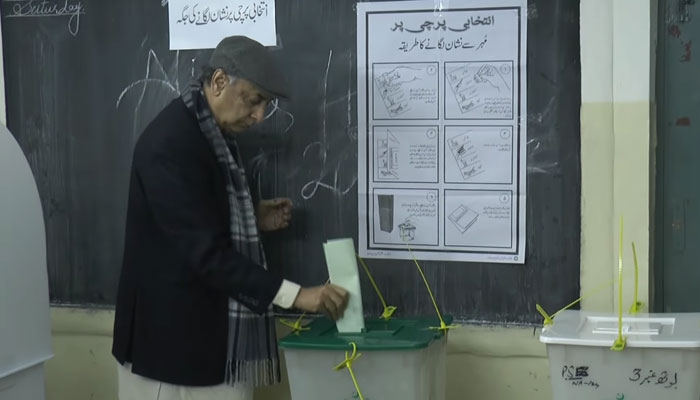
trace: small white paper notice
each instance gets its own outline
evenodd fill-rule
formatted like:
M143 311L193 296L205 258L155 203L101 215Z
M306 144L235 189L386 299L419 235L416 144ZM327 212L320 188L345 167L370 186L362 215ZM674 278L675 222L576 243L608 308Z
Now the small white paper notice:
M275 0L254 1L250 0L169 0L170 50L205 49L214 48L225 37L236 35L248 36L266 46L276 46Z
M332 283L345 289L349 292L349 303L343 318L337 321L336 325L339 333L358 333L364 330L364 322L361 291L358 270L356 255L353 239L343 239L331 240L323 244L330 278Z

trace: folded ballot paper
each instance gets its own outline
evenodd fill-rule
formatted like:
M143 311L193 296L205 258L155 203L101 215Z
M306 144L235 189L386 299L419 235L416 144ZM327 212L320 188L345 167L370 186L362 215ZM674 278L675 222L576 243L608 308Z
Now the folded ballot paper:
M364 322L360 284L356 255L353 240L349 238L343 239L330 240L324 243L324 250L328 268L329 276L332 283L343 288L349 292L349 302L344 314L343 318L339 319L336 324L339 333L358 333L363 331L365 326Z

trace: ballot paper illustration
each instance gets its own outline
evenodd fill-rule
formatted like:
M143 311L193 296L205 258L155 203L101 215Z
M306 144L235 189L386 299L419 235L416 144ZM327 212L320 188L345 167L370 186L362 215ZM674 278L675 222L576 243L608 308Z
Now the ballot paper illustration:
M513 115L513 67L511 61L504 62L456 62L446 63L447 70L446 75L447 81L456 101L458 113L452 112L452 108L448 107L448 118L457 118L461 117L472 118L499 119L511 119Z
M470 247L475 248L488 246L492 248L510 248L515 240L515 221L513 212L514 204L512 192L487 189L489 190L446 190L444 194L445 198L445 214L444 218L445 230L445 245L453 247Z
M344 288L349 294L349 302L343 317L336 322L336 325L339 333L359 333L365 329L360 284L355 247L352 239L348 238L343 239L329 240L324 245L324 251L331 283Z
M479 214L465 205L460 205L447 217L457 229L463 234L469 230L474 224L478 220Z
M435 125L417 125L376 125L372 127L373 157L373 178L374 182L435 183L439 182L439 127Z
M399 162L398 158L400 142L392 132L391 130L387 130L385 135L381 135L377 137L377 161L380 178L385 179L399 179L398 171L399 167Z
M518 166L514 159L516 152L516 139L511 126L481 125L455 125L445 127L445 135L444 146L446 155L444 178L446 183L463 184L500 184L509 185L514 183L514 178L518 172Z
M384 104L391 117L396 117L408 111L410 106L404 85L409 82L415 80L415 78L409 78L406 81L402 74L402 69L397 68L384 73L377 77L375 81Z
M485 171L475 144L471 138L469 132L463 134L448 140L451 153L457 163L460 173L465 181L478 175Z
M438 117L438 63L427 63L409 62L407 63L374 63L372 67L375 91L378 95L373 108L375 118L384 119L433 119Z

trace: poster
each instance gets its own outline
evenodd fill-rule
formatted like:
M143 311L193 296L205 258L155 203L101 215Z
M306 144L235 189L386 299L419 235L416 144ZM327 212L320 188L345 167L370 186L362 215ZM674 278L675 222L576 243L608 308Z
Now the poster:
M276 46L275 0L169 0L168 8L169 14L170 50L205 49L213 49L225 37L236 35L248 36L266 46Z
M525 246L526 166L526 6L526 0L453 0L448 2L414 1L358 3L358 123L360 135L358 154L359 245L361 256L372 258L411 259L411 252L420 260L524 263Z

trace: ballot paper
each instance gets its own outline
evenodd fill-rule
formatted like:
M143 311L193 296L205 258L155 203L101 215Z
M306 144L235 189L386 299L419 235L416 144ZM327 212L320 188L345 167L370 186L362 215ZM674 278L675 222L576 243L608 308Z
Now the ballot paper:
M353 240L349 238L342 239L330 240L323 244L331 283L341 287L348 291L349 295L349 302L344 314L343 318L339 319L336 324L339 333L358 333L364 330L364 322L361 291L358 271L357 260Z

